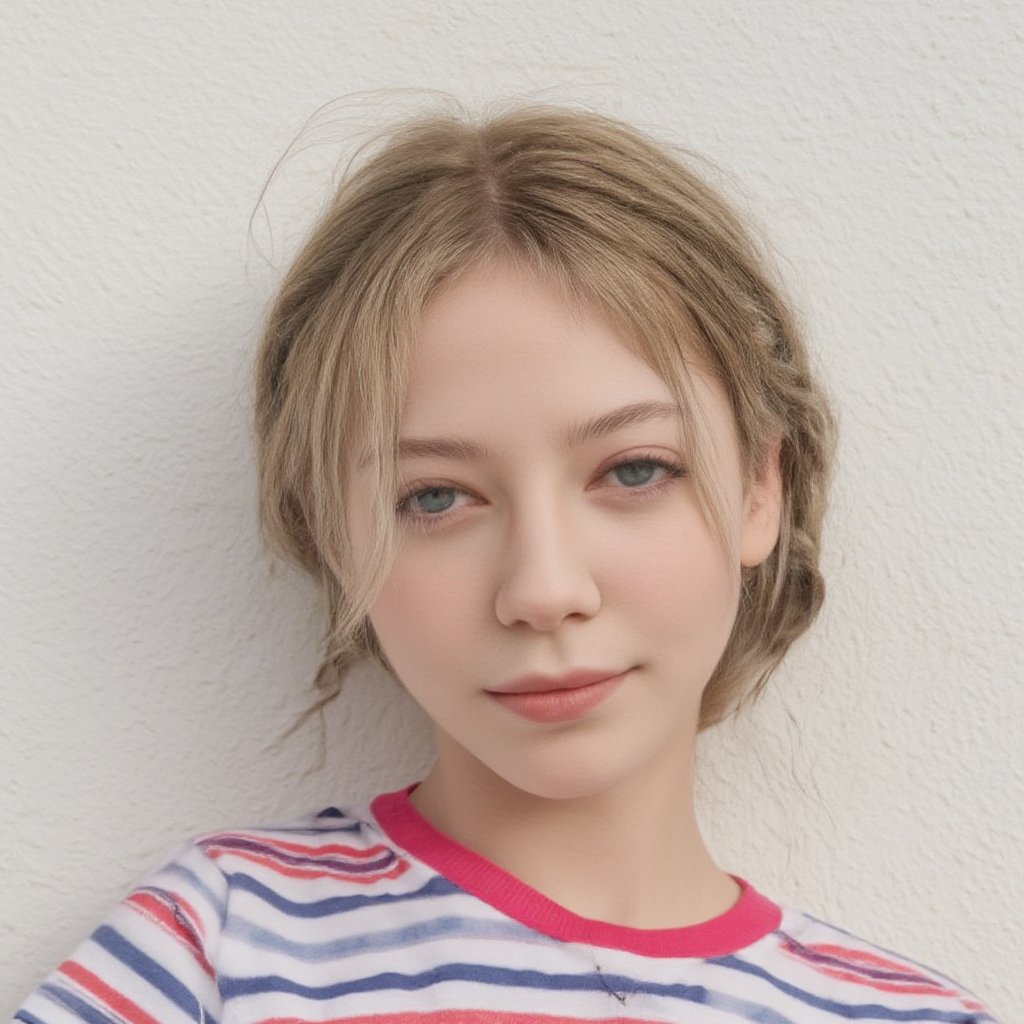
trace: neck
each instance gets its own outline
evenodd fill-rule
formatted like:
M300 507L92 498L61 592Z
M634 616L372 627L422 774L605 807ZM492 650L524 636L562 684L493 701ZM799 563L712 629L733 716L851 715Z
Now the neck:
M583 917L636 928L677 928L699 923L724 913L738 899L739 886L714 863L701 835L694 810L692 750L680 763L655 767L645 775L596 794L568 799L549 799L518 789L474 760L472 767L463 763L467 752L451 750L441 735L437 764L410 798L414 806L433 826L567 909Z

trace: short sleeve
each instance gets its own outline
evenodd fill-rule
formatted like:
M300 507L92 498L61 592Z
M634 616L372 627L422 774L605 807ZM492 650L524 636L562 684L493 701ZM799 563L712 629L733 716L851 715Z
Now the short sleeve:
M218 1023L222 1012L214 963L227 900L226 878L196 844L187 844L132 891L77 950L48 976L15 1014L14 1021L30 1024L60 1024L85 1021L91 1024L184 1024L188 1022Z

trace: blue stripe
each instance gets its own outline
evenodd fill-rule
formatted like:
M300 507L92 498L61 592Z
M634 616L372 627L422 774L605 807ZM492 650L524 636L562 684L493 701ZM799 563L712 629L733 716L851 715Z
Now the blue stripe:
M446 982L465 981L491 986L553 992L599 992L622 1000L639 993L684 1001L732 1013L737 1019L764 1024L793 1024L792 1020L763 1006L700 986L646 983L619 975L605 974L599 971L576 975L548 975L537 971L504 969L472 964L448 964L414 975L388 973L327 986L305 986L279 976L244 978L222 978L221 987L225 998L272 993L286 993L317 1001L325 1001L350 995L391 990L415 991Z
M182 879L187 883L190 889L199 892L204 898L213 910L218 919L223 919L226 909L224 901L220 895L211 890L204 880L192 870L179 863L172 863L160 872L158 880L166 876ZM140 891L148 891L174 899L174 894L157 885L142 886Z
M819 997L784 981L760 967L746 962L734 956L726 956L714 960L721 965L763 979L777 989L803 1003L828 1012L845 1019L867 1019L887 1021L924 1021L930 1024L973 1024L975 1017L965 1017L964 1011L946 1011L924 1008L898 1010L875 1003L852 1004Z
M910 965L904 963L902 971L892 967L887 968L832 954L822 953L800 942L784 932L780 932L801 960L811 965L831 966L865 978L900 983L921 983L934 986L938 984L935 977L911 969ZM851 954L857 950L851 949Z
M424 944L437 939L455 936L461 939L512 941L525 944L556 945L553 941L509 919L492 920L447 916L439 917L398 928L380 930L322 942L303 942L291 940L276 932L241 917L231 918L225 932L253 947L286 954L303 963L318 963L349 956L390 950Z
M49 983L40 986L38 993L47 997L70 1011L87 1024L120 1024L120 1019L102 1012L92 1003L86 1001L73 992L57 984ZM27 1015L23 1019L33 1021L38 1019Z
M434 876L422 888L404 893L373 895L362 894L342 897L331 897L309 903L290 900L246 873L239 872L228 875L229 886L251 893L288 916L308 919L325 917L373 905L383 906L415 899L431 898L456 894L464 895L463 890L440 876Z
M112 927L104 925L97 929L92 938L96 943L147 981L193 1020L207 1024L216 1024L216 1020L201 1004L199 997L188 989L179 979L133 944L129 942Z
M979 1003L983 1002L973 992L965 988L954 979L930 967L904 955L871 943L872 950L907 964L919 970L930 980L936 980ZM843 935L855 945L863 941L848 931L824 921L805 912L801 912L804 917L825 928ZM992 1017L985 1015L978 1019L980 1024L986 1021L996 1021Z
M13 1020L16 1021L24 1022L24 1024L47 1024L39 1018L23 1009L15 1014Z

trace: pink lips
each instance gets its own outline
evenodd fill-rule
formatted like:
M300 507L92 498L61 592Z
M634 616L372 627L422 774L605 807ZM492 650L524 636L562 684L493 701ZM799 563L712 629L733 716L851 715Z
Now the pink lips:
M580 718L609 698L630 670L611 676L606 671L582 669L557 677L536 675L521 677L506 684L499 690L488 691L493 698L510 710L528 719L538 722L562 722Z

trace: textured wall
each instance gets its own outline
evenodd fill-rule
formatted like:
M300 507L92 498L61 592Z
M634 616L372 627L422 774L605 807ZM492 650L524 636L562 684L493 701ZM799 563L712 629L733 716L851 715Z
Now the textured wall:
M261 557L254 524L247 371L261 308L322 193L331 166L355 131L408 106L403 95L349 98L276 177L249 241L248 223L266 175L308 115L329 98L388 87L441 88L471 103L510 93L590 103L711 156L732 193L769 236L813 335L845 428L827 561L833 589L826 614L756 710L702 742L702 815L720 861L769 892L945 970L1019 1021L1024 941L1024 710L1021 687L1024 460L1022 453L1021 100L1022 16L1015 0L909 0L896 4L747 0L725 4L653 0L630 5L592 0L329 2L138 3L7 0L0 15L3 245L0 249L0 469L2 684L0 808L0 1012L8 1010L163 852L198 829L263 821L403 783L423 770L430 756L419 715L389 682L364 674L331 712L324 761L317 766L315 728L273 745L304 700L321 619L310 585Z

